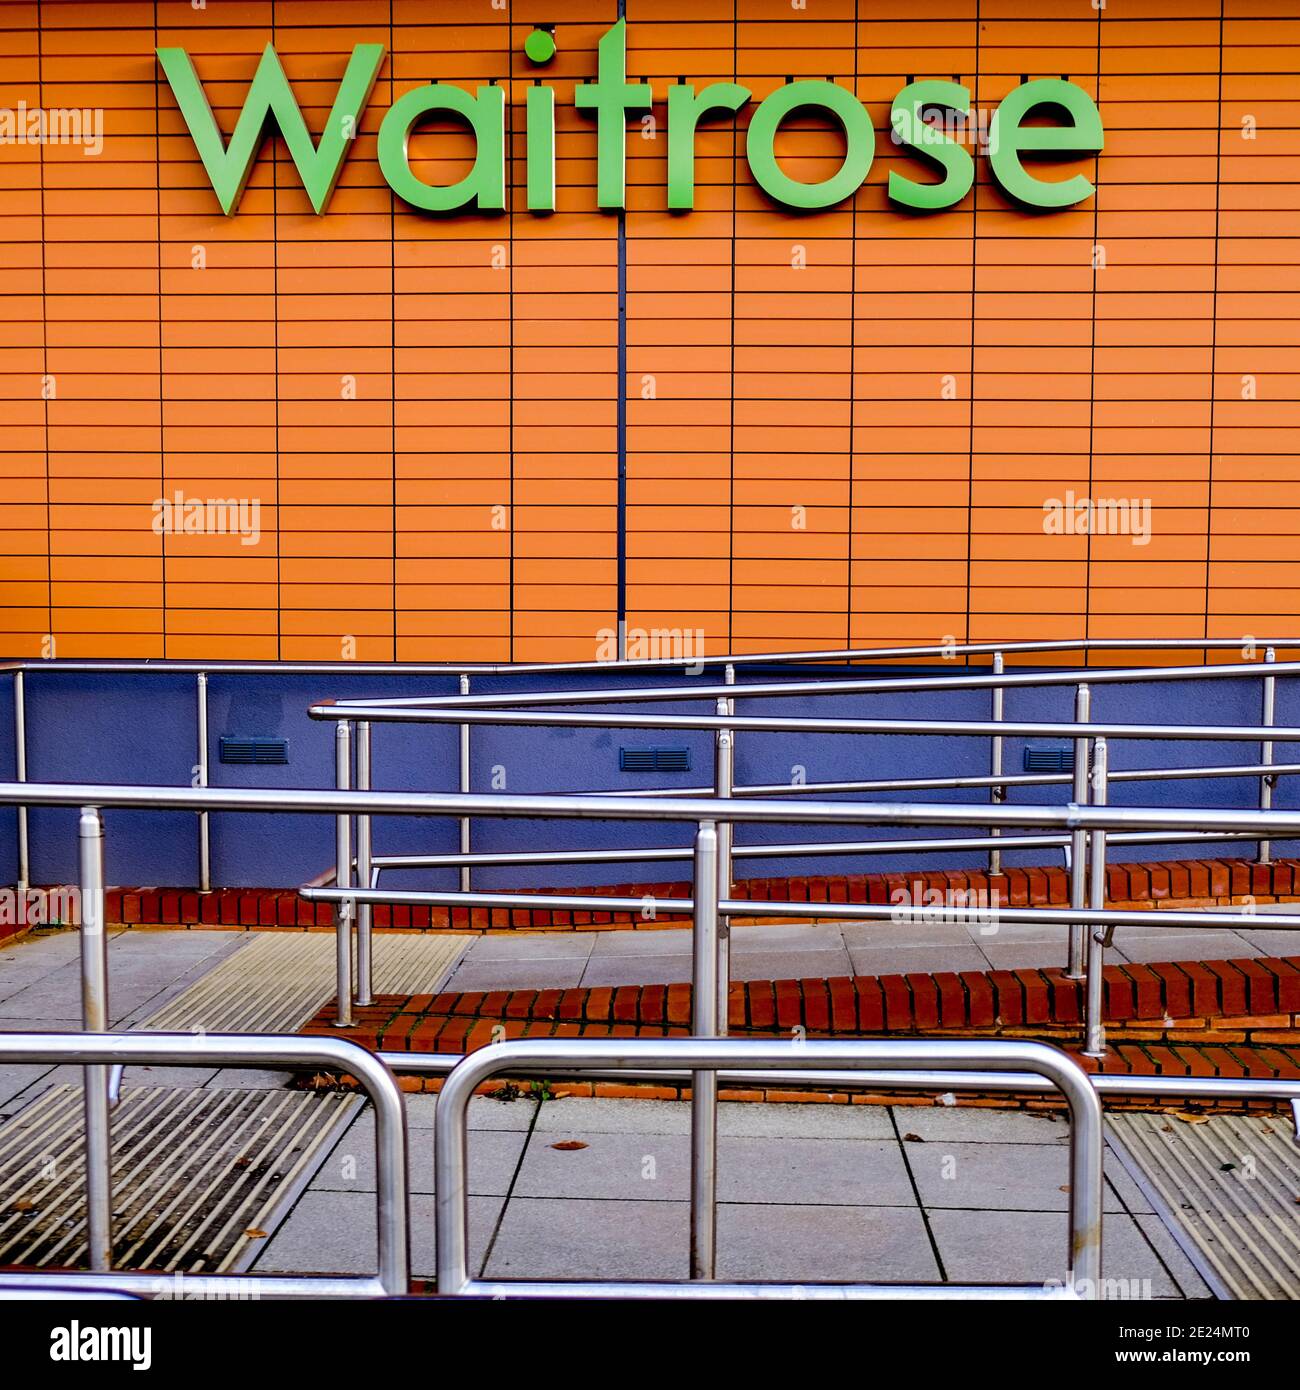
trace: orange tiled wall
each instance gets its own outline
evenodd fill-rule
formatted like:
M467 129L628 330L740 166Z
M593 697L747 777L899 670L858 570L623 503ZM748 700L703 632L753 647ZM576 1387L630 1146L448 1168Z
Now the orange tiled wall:
M627 0L630 75L655 83L657 128L630 127L627 262L627 620L632 627L701 628L711 652L936 639L1273 633L1297 627L1300 508L1300 19L1284 0L934 0ZM0 651L11 655L422 660L591 658L617 606L618 218L594 210L594 130L571 106L572 82L593 73L596 40L618 14L613 0L231 0L89 3L0 4L0 106L102 105L105 149L0 144L0 279L3 283ZM960 77L987 111L1024 75L1068 76L1098 98L1107 132L1094 201L1051 215L1014 210L992 184L982 155L974 195L938 215L904 215L883 196L888 169L909 167L887 136L889 102L908 76ZM857 91L878 128L878 161L853 204L805 218L773 210L740 162L744 121L701 129L697 211L666 212L662 97L670 80L741 80L760 97L791 74L833 79ZM314 130L319 130L352 44L378 40L390 50L328 215L314 217L283 147L268 140L237 217L223 218L152 53L156 43L188 47L227 134L265 41L273 38ZM374 160L375 129L395 94L429 80L510 83L514 206L505 216L428 219L393 201ZM524 37L537 22L558 23L560 211L545 219L522 210ZM262 500L262 539L153 534L151 503L175 493ZM1070 490L1082 498L1151 498L1153 538L1044 534L1043 503ZM790 171L821 178L838 155L829 131L783 133ZM415 149L455 178L469 146L430 132Z

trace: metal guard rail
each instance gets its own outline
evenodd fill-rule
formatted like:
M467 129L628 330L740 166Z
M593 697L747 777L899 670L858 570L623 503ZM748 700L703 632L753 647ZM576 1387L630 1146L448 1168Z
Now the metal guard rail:
M372 1054L344 1040L248 1035L22 1033L0 1035L0 1057L17 1062L60 1061L87 1065L170 1064L328 1066L357 1077L375 1104L378 1164L379 1272L375 1277L300 1275L186 1276L195 1292L220 1297L223 1286L270 1298L404 1296L409 1288L409 1211L404 1097L392 1077L395 1072L451 1077L439 1100L435 1133L439 1292L510 1296L833 1298L1097 1298L1101 1285L1100 1098L1109 1094L1174 1098L1288 1099L1300 1125L1300 1082L1088 1075L1064 1054L1045 1044L1010 1041L875 1041L786 1043L760 1040L548 1040L493 1044L467 1057L455 1055ZM1051 1091L1063 1075L1072 1111L1071 1150L1071 1275L1057 1287L844 1285L470 1281L465 1265L465 1103L487 1075L680 1080L707 1064L717 1079L739 1084L807 1082L884 1089ZM89 1273L14 1271L0 1278L5 1293L48 1295L71 1287L93 1296L157 1294L163 1275L116 1270L103 1266ZM109 1148L95 1144L87 1124L87 1191L109 1199ZM715 1230L711 1183L702 1178L693 1188L693 1238L709 1240ZM692 1146L697 1155L717 1129L696 1129L692 1114Z
M532 1039L502 1042L467 1055L446 1077L435 1112L435 1196L438 1293L460 1295L738 1298L789 1298L801 1290L813 1298L1098 1298L1101 1290L1104 1133L1100 1101L1084 1070L1064 1053L1046 1044L995 1039L984 1041L869 1040L800 1042L692 1038ZM1065 1278L1060 1285L1001 1286L840 1284L781 1285L728 1283L711 1279L716 1250L716 1110L708 1105L701 1078L741 1064L758 1071L777 1069L813 1073L836 1067L911 1070L979 1070L999 1088L1007 1089L1008 1073L1030 1072L1047 1079L1063 1093L1070 1111L1069 1240ZM692 1104L692 1280L654 1283L479 1281L470 1278L468 1262L467 1106L476 1088L489 1077L522 1065L615 1070L666 1067L689 1068L695 1073Z
M1014 787L1045 784L1047 779L1007 776L1002 769L1004 736L1070 738L1075 759L1070 781L1075 803L1108 801L1108 739L1257 741L1261 762L1220 768L1126 769L1116 780L1175 780L1180 777L1258 777L1260 809L1271 809L1274 785L1293 764L1276 765L1273 741L1295 742L1300 731L1276 728L1276 676L1300 671L1300 663L1277 664L1272 646L1260 665L1122 670L1105 673L1111 682L1263 675L1261 725L1102 724L1091 721L1091 686L1077 682L1073 723L1007 721L1004 698L1007 685L1058 685L1078 681L1073 672L1006 676L1002 653L995 654L991 676L914 677L736 686L734 666L725 667L723 687L545 692L538 696L468 696L469 677L461 677L461 696L318 703L308 710L313 718L336 720L336 787L350 786L352 731L355 723L358 786L370 787L374 723L457 724L460 737L460 786L470 788L469 731L474 724L569 728L710 729L714 735L714 794L729 801L783 793L777 786L738 787L735 778L735 737L739 731L780 731L811 734L929 735L989 738L989 776L828 783L800 788L799 796L847 792L987 788L994 807L1001 807ZM987 838L860 841L835 846L733 846L734 813L719 820L721 896L729 899L734 859L817 853L934 852L987 847L990 876L1001 874L1002 853L1008 848L1061 847L1068 851L1071 908L1101 910L1105 900L1105 834L1072 827L1067 837L1021 837L1003 842L1003 826L968 816L963 823L989 825ZM736 698L948 688L990 688L993 720L930 720L737 716ZM496 855L487 861L471 853L471 817L461 815L459 855L373 856L370 817L359 817L354 859L350 823L342 816L337 823L335 883L342 889L355 881L372 891L386 868L459 867L462 908L490 905L469 893L475 864L666 862L681 857L670 849L560 852L547 859L540 854ZM369 1002L371 916L374 902L456 905L441 895L374 897L366 894L338 897L340 914L358 919L359 1002ZM718 696L713 715L554 712L523 705L600 704ZM1070 929L1066 968L1071 978L1087 978L1090 1000L1100 990L1101 959L1081 917ZM1098 997L1089 1030L1089 1051L1098 1055L1103 1048ZM1115 837L1119 843L1151 843L1170 836L1128 829ZM653 796L686 802L700 789L676 788ZM1269 861L1272 841L1259 837L1259 862ZM1202 828L1185 833L1190 842L1209 838ZM1101 946L1107 946L1116 923L1110 922ZM632 794L604 793L613 799L632 800Z
M449 665L412 663L280 662L19 661L0 664L0 672L12 674L14 697L13 722L17 781L28 780L26 677L30 674L101 674L194 675L196 683L197 785L209 784L208 683L210 674L247 676L315 674L458 676L459 698L469 698L471 674L510 675L519 674L675 670L691 672L722 666L728 684L734 683L736 666L803 665L938 658L944 660L989 655L995 683L1004 674L1006 654L1025 656L1063 652L1158 650L1183 651L1265 650L1265 663L1274 663L1277 648L1300 648L1300 639L1087 639L923 645L778 653L729 654L709 657L602 662L516 664L486 663ZM203 893L211 889L211 850L208 812L198 813L198 880ZM27 807L18 805L18 887L24 891L30 881ZM460 790L469 791L469 725L460 728ZM1273 724L1275 677L1264 675L1264 724ZM1096 680L1147 679L1141 671L1120 676L1093 668ZM1001 772L1001 736L991 739L991 762L994 773ZM992 689L994 719L1002 718L1003 685L997 682ZM1180 668L1150 668L1150 679L1176 679ZM1261 783L1260 806L1268 806L1275 774ZM469 821L461 821L461 851L469 853ZM1005 799L1005 787L995 783L990 790L995 803ZM998 871L1000 849L990 848L990 871ZM469 865L461 867L462 887L469 887ZM1206 666L1182 671L1209 674L1219 669ZM1060 684L1061 672L1037 683ZM1264 762L1271 762L1271 744L1265 744ZM929 688L924 680L905 688ZM1015 684L1024 683L1020 675L1008 679ZM1267 846L1261 845L1261 859L1267 859Z
M403 1096L391 1071L376 1055L350 1041L335 1038L241 1034L0 1033L0 1060L16 1063L78 1063L86 1067L86 1193L91 1272L75 1274L76 1287L94 1291L112 1290L149 1295L171 1276L111 1269L111 1171L107 1124L93 1109L102 1096L102 1072L107 1066L154 1065L309 1068L326 1067L355 1077L369 1096L376 1116L376 1155L377 1273L372 1276L233 1275L185 1275L193 1291L220 1296L221 1287L235 1287L243 1296L368 1298L407 1295L410 1281L409 1190L407 1127ZM67 1272L43 1274L5 1272L0 1281L6 1288L39 1288L70 1282Z

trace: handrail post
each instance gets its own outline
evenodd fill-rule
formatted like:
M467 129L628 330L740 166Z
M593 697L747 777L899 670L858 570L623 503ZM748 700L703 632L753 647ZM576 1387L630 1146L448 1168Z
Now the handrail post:
M80 933L83 1030L91 1033L108 1033L109 1020L103 832L101 811L95 807L82 807L78 830L81 929ZM88 1064L83 1067L85 1134L85 1176L87 1236L91 1271L108 1271L111 1267L113 1242L109 1070L106 1064Z
M1086 975L1085 1037L1084 1054L1093 1057L1103 1057L1106 1051L1105 1032L1103 1020L1104 951L1108 933L1106 928L1093 927L1088 930L1088 945ZM1089 860L1090 888L1089 908L1104 910L1106 895L1106 830L1092 830ZM1092 803L1104 807L1108 802L1108 752L1106 738L1098 737L1093 744Z
M336 966L337 986L336 1019L338 1026L349 1027L353 1024L352 1001L352 955L351 926L355 905L354 901L345 899L336 905ZM351 827L349 813L336 815L336 885L341 888L351 887ZM336 789L349 790L351 776L350 724L348 720L340 720L336 726L335 747Z
M471 725L463 721L459 727L459 783L462 794L471 791ZM460 818L460 853L467 856L471 851L471 821L467 815ZM463 863L460 868L460 891L469 892L471 888L471 866ZM462 695L469 695L471 686L470 675L462 673L459 677L459 690Z
M716 1255L717 1116L717 1073L712 1071L695 1071L692 1075L691 1144L690 1279L707 1281L715 1277ZM695 1038L718 1037L718 882L719 862L717 824L704 820L698 826L694 847L694 885L692 1029Z
M730 918L719 911L718 953L719 1036L726 1036L729 1022L730 965ZM734 793L735 737L733 729L717 730L715 738L715 795L721 799L731 799ZM732 852L734 839L734 824L729 821L718 822L718 894L720 902L731 899L733 886ZM717 714L731 717L735 712L735 700L727 697L717 700ZM725 678L726 684L735 684L735 666L727 665Z
M199 786L205 788L209 786L209 734L208 679L207 673L200 671L196 679L197 717L197 773ZM211 892L210 851L210 816L208 810L198 812L199 892L206 893Z
M1000 777L1003 772L1003 737L995 734L991 739L990 750L990 775ZM1004 718L1004 687L999 685L992 688L991 718L1000 724ZM988 870L990 878L1001 876L1001 848L995 847L989 851ZM1006 787L999 784L990 787L990 803L995 806L1002 804L1006 798ZM1002 675L1005 669L1004 656L1001 651L994 653L992 667L994 675ZM999 838L1001 834L1000 827L990 827L990 838Z
M357 905L356 1002L361 1007L373 1004L372 930L372 905L367 902ZM361 887L371 886L371 816L359 813L356 820L356 880ZM356 789L367 791L371 789L371 724L369 720L358 720L356 727Z
M1086 904L1086 885L1087 831L1076 830L1071 833L1070 862L1070 906L1081 910ZM1089 742L1086 737L1074 739L1073 799L1076 805L1087 805L1089 798ZM1078 980L1084 978L1086 928L1073 924L1069 930L1069 943L1066 978ZM1081 683L1076 689L1074 714L1075 724L1087 724L1090 718L1090 686Z
M27 782L26 716L24 671L19 669L14 672L14 720L16 780L21 783ZM28 825L28 809L24 804L16 807L17 817L17 888L19 900L25 901L30 880Z
M1264 676L1262 695L1262 725L1267 728L1275 725L1276 677L1272 674ZM1260 779L1259 794L1259 810L1271 810L1273 799L1273 790L1276 783L1276 774L1265 773ZM1271 767L1274 759L1274 743L1270 740L1261 743L1260 764ZM1258 862L1268 865L1271 861L1271 840L1261 839L1258 844ZM1276 661L1276 653L1274 647L1268 647L1263 660L1270 664Z

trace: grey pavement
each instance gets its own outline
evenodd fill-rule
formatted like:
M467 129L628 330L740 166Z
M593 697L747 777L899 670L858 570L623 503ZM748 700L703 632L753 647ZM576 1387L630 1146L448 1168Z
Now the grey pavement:
M110 1026L124 1029L149 1016L251 938L248 933L217 931L134 931L121 929L108 933ZM27 1030L76 1031L81 1027L79 935L75 930L29 935L0 947L0 1033ZM0 1117L10 1113L49 1085L81 1078L79 1068L5 1064L0 1060ZM183 1085L284 1085L283 1073L233 1073L210 1068L141 1067L130 1069L130 1081Z
M1029 1113L931 1106L724 1103L719 1116L719 1274L734 1279L1022 1282L1059 1278L1065 1269L1067 1123ZM540 1104L526 1097L510 1103L484 1097L472 1103L469 1189L473 1268L485 1277L681 1278L688 1259L689 1106L684 1103L563 1097ZM1058 960L1063 944L1056 933L1023 928L984 935L963 926L874 923L736 928L731 959L736 977L852 974L853 970L946 969ZM451 990L690 979L688 930L482 936L476 939L448 984ZM371 1269L375 1247L373 1119L363 1106L256 1259L261 1270L344 1272ZM250 938L243 932L122 931L108 942L113 1026L136 1024ZM1143 1297L1206 1297L1207 1291L1125 1172L1108 1153L1105 1229L1108 1279L1125 1280ZM79 1026L78 937L68 932L40 935L0 947L0 1032L39 1027L69 1031ZM419 1276L433 1273L433 1095L409 1095L414 1269ZM1113 959L1218 953L1250 956L1278 947L1227 931L1193 936L1144 928L1121 934ZM0 1065L0 1118L14 1113L51 1083L79 1078L79 1069ZM157 1068L132 1079L179 1085L284 1086L278 1071Z
M823 978L848 975L1047 967L1065 964L1065 931L1055 926L979 923L904 924L875 921L861 922L736 926L731 934L732 979ZM652 929L505 934L476 937L447 982L446 989L469 991L682 983L690 979L691 935L689 927ZM1118 928L1107 963L1225 959L1300 953L1300 933L1277 930L1186 930L1144 925Z
M719 1112L718 1277L738 1280L1028 1283L1062 1278L1067 1249L1068 1125L1063 1119L985 1109L724 1103ZM476 1099L470 1108L468 1189L472 1270L484 1278L681 1279L689 1272L688 1103L561 1097L549 1101ZM264 1271L364 1272L375 1260L373 1121L363 1110L337 1142L284 1224L270 1237L254 1268ZM1107 1279L1136 1298L1207 1298L1210 1293L1109 1152L1104 1225ZM413 1265L417 1277L433 1274L433 1096L414 1097L411 1136Z

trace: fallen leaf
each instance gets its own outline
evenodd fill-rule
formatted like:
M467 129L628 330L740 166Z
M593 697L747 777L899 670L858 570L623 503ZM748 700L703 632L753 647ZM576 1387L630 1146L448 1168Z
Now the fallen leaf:
M36 1203L30 1199L24 1198L20 1198L13 1203L11 1209L15 1212L27 1212L36 1210Z
M1174 1118L1186 1124L1201 1124L1208 1123L1211 1117L1206 1114L1198 1114L1186 1112L1174 1112Z
M1068 1194L1071 1190L1071 1184L1066 1184L1061 1186L1057 1189Z
M556 1142L550 1146L556 1150L564 1151L581 1150L587 1148L587 1144L581 1141L573 1140Z
M904 1142L924 1143L924 1139L916 1133L908 1132L903 1136Z
M247 1228L244 1233L248 1238L266 1238L267 1232L259 1228Z

